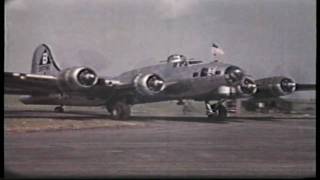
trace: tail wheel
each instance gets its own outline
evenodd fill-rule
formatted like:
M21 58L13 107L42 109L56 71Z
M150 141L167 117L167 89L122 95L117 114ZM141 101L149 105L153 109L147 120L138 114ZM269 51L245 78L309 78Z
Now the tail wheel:
M109 111L110 111L112 118L117 120L124 119L128 119L130 116L131 111L129 105L125 103L121 102L116 102L118 103L115 103Z
M64 112L64 108L62 106L58 106L54 108L54 111L60 113Z

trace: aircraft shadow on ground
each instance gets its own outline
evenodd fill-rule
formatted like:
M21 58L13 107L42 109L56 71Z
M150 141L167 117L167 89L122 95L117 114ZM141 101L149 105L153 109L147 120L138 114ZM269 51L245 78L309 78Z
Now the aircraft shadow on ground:
M39 119L45 118L54 119L73 120L81 120L100 119L105 119L111 116L105 114L101 114L93 112L83 111L66 111L62 113L59 113L48 110L5 110L4 113L4 118L9 118L22 119L26 118Z
M94 119L102 120L107 119L112 119L110 115L106 113L104 114L100 114L96 112L82 111L66 111L62 113L58 113L48 110L7 110L5 111L4 112L4 118L24 119L26 118L37 119L41 119L46 118L60 120L89 120L87 121ZM181 116L152 116L144 115L142 116L134 115L130 117L130 119L125 121L152 121L157 120L178 121L195 122L218 123L225 123L229 122L225 120L223 121L215 121L211 119L205 118L207 117Z
M192 116L144 116L132 116L132 120L144 121L153 120L163 120L174 121L178 121L193 122L191 121L198 122L217 123L239 122L243 122L248 120L259 121L281 121L281 119L314 119L314 117L288 117L266 116L238 116L240 117L234 116L225 118L225 120L210 119L206 117Z
M61 120L86 120L99 119L97 120L111 119L110 115L96 112L88 111L67 111L63 113L58 113L48 110L4 110L4 118L25 119L25 118L40 119L45 118ZM238 116L229 117L224 120L207 119L207 117L191 116L168 116L164 115L164 116L133 115L128 121L152 121L156 120L177 121L192 122L215 123L242 122L246 120L265 121L278 121L282 119L314 119L314 117L296 117L291 115L289 116L271 116L267 115L261 116L242 116L236 117Z

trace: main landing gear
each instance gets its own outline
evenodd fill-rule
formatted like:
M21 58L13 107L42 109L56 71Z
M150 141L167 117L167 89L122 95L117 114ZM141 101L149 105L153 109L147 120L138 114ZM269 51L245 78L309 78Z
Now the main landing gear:
M131 113L130 107L127 103L123 102L118 102L116 103L111 106L107 106L107 109L111 115L112 119L119 120L124 120L129 118Z
M227 111L226 107L221 103L223 102L214 103L216 104L211 104L207 101L205 102L207 114L208 118L210 118L218 120L224 120L227 116Z
M60 113L64 112L64 110L63 105L61 105L54 108L55 113L56 112Z

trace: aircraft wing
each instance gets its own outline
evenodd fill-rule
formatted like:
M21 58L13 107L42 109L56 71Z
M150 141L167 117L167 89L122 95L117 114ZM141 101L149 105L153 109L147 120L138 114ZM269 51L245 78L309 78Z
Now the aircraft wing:
M49 75L43 75L23 73L5 72L4 75L4 94L30 95L34 94L36 95L47 94L51 94L65 92L69 92L61 88L58 77ZM86 96L91 96L100 97L98 96L106 97L111 91L114 92L114 91L121 92L128 89L132 88L132 84L128 84L122 83L118 81L109 80L104 78L98 78L97 82L93 87L75 90L74 89L72 93L80 94Z
M257 87L257 91L254 95L254 97L259 98L265 98L278 97L288 95L297 91L304 91L315 90L316 88L316 84L306 84L296 83L292 78L281 76L277 76L273 77L270 77L256 80Z
M57 86L57 79L55 76L30 74L23 73L5 72L4 75L4 93L7 94L44 94L55 93L59 92L59 88Z

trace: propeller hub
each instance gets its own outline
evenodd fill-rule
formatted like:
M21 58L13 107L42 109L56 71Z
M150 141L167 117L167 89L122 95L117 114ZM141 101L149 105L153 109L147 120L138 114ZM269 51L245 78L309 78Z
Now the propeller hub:
M156 91L161 91L161 89L162 89L164 85L164 81L159 77L155 75L151 76L147 81L147 85L150 90L154 91L158 92Z
M97 76L93 70L89 69L83 69L83 70L79 72L78 77L79 82L84 85L89 86L90 86L95 83Z
M280 86L284 92L286 92L291 93L295 91L296 87L296 83L292 80L288 78L286 78L282 80L281 79Z
M231 66L227 68L225 72L225 77L227 82L232 84L241 81L242 78L243 80L244 74L243 69L242 71L239 67L233 66Z
M257 86L255 82L250 78L248 77L244 77L240 85L240 87L243 93L250 95L251 95L255 94L257 90Z

